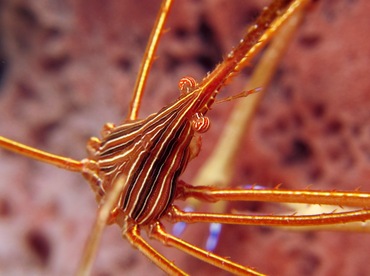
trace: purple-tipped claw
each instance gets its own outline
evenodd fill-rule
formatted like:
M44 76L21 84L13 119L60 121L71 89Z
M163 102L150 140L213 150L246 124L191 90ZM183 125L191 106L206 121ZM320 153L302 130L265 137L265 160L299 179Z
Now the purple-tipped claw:
M248 185L244 185L243 188L251 190L263 190L267 188L265 187L260 185L250 184L246 184Z
M211 223L209 227L209 231L210 233L206 243L206 250L212 252L214 251L218 243L222 227L223 226L219 223Z
M185 222L178 222L174 224L172 230L173 235L177 237L181 236L183 232L184 232L187 225ZM192 212L195 210L192 207L188 206L184 208L185 213L186 212Z

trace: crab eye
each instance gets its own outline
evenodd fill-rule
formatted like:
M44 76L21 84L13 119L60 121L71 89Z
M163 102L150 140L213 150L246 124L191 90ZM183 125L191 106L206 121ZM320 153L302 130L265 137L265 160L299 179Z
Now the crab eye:
M197 114L196 114L192 121L192 126L194 130L195 131L200 133L204 133L205 132L209 129L210 125L210 121L208 117L200 116Z
M190 77L186 76L188 77L185 77L181 78L178 84L178 86L181 92L184 93L188 93L192 91L193 91L197 84L194 78Z

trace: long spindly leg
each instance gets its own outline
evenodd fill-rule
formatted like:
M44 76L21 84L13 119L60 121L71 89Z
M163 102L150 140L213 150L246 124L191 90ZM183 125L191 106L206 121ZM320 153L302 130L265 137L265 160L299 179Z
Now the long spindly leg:
M357 217L356 209L359 210L362 208L370 208L370 193L354 191L350 192L346 191L324 191L302 190L277 190L279 189L269 190L265 189L261 190L247 189L249 190L239 189L222 189L206 186L192 186L181 182L179 190L179 196L185 198L192 197L202 201L216 202L219 201L253 201L276 202L282 203L289 208L293 208L295 213L309 217L317 214L338 212L345 213L344 220L337 223L332 222L328 223L324 222L320 224L315 223L300 225L305 227L297 227L294 223L285 225L283 227L295 230L317 230L319 229L326 230L370 232L370 224L368 219L364 220L363 217ZM304 204L310 204L309 207L302 207Z
M100 208L98 211L97 217L85 246L78 270L77 275L81 276L86 275L90 275L92 265L95 258L96 254L101 238L104 228L107 224L110 218L114 219L115 214L114 211L124 186L126 181L126 177L121 175L114 184L112 189L109 193L108 192L100 203Z
M83 163L79 161L61 156L53 154L40 150L36 149L0 136L0 147L5 149L25 156L42 162L46 163L68 170L78 172L82 172L83 167Z
M215 202L220 200L233 201L256 201L273 202L296 203L317 204L321 204L343 206L351 206L363 208L370 208L370 193L353 191L354 192L338 191L324 191L302 190L284 190L274 189L270 190L266 189L261 190L247 189L249 190L239 189L223 189L207 186L195 186L189 185L183 182L180 182L178 196L184 198L192 197L204 201Z
M218 214L191 212L187 213L180 210L174 206L168 211L168 217L171 222L176 222L183 221L188 223L205 222L213 222L225 224L251 225L274 226L280 226L284 227L295 226L315 226L335 224L346 223L357 221L365 221L370 219L370 210L365 209L363 210L335 213L311 215L300 215L302 216L294 215L256 215Z
M160 38L163 32L163 28L172 5L172 0L163 0L162 4L151 33L143 58L139 72L137 77L133 94L131 101L128 115L128 119L133 120L137 119L140 106L149 72L154 60L156 48L157 48Z
M169 234L165 231L163 226L159 223L155 223L152 227L150 233L150 237L154 238L169 246L175 247L199 259L222 269L231 273L238 275L264 275L250 268L242 266L212 253L199 248L188 243Z
M163 256L153 248L141 237L139 227L136 225L131 228L126 230L128 231L124 235L129 241L132 245L140 251L165 272L171 275L188 275L180 269L172 262Z

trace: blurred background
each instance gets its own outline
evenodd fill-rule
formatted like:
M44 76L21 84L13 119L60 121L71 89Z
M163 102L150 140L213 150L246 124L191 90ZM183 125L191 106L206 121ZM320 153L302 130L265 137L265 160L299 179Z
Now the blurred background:
M0 44L0 135L57 154L79 159L86 158L85 144L89 137L98 135L105 122L121 123L125 118L137 73L150 31L161 1L50 1L2 0L0 4L1 37ZM282 182L282 188L301 189L310 185L311 189L370 190L370 142L369 79L370 42L368 34L370 5L366 0L313 1L271 84L250 130L245 136L232 185L256 184L271 188ZM0 274L5 275L70 275L74 273L96 213L95 197L81 176L0 150ZM270 1L205 0L201 1L178 1L174 4L147 87L140 115L142 119L178 98L177 81L187 75L200 80L237 44L246 29ZM368 275L370 269L367 253L370 235L360 233L310 232L300 233L252 226L225 226L215 253L273 275ZM117 225L106 229L92 275L164 275L160 270L123 240ZM213 126L203 137L203 149L199 157L192 162L182 178L189 182L212 150L235 102L216 105L209 115ZM226 274L183 253L152 243L191 275ZM189 225L183 238L203 248L207 237L208 225ZM221 97L241 92L254 68L252 64L221 93ZM262 212L267 207L261 203L228 204L228 210Z

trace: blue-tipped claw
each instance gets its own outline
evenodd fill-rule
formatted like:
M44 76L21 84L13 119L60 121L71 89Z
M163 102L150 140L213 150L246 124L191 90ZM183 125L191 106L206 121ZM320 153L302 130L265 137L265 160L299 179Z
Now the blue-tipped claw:
M209 227L209 235L206 242L206 250L212 252L214 251L217 246L220 236L222 228L222 224L218 223L211 223ZM179 222L175 224L174 225L172 231L173 235L177 237L181 236L185 230L187 225L185 222ZM260 190L267 189L263 186L252 184L248 184L243 186L243 188L248 189ZM184 208L185 213L186 212L193 212L194 208L188 206Z
M222 227L223 226L219 223L211 223L209 227L209 231L210 233L206 243L206 250L212 252L214 251L218 243Z
M174 224L172 230L173 235L177 237L181 236L183 232L184 232L187 225L185 222L178 222ZM185 207L184 210L186 212L192 212L195 210L192 207L188 206L189 207Z
M260 185L250 184L246 184L248 185L244 185L243 188L251 190L263 190L267 188L265 187Z

